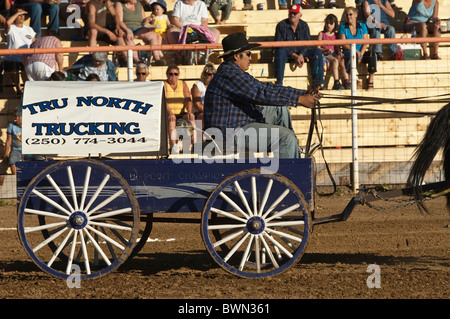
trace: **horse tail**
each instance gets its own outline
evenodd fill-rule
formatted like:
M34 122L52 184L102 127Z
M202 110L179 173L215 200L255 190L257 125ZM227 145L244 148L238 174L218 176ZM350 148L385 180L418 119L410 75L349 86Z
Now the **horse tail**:
M443 149L443 160L444 164L445 180L450 180L450 127L449 123L450 117L450 103L439 110L429 124L422 140L416 149L413 155L414 162L407 180L407 185L413 188L413 193L421 208L426 209L419 200L422 198L421 191L421 187L426 173L440 149ZM450 208L450 192L447 195L447 208Z

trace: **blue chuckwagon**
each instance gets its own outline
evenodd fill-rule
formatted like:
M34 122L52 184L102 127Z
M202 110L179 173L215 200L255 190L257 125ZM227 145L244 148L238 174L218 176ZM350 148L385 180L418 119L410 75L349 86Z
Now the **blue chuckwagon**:
M35 158L45 156L47 160L27 160L18 163L17 187L18 193L18 233L25 250L36 265L46 272L62 279L77 274L82 279L95 278L112 272L128 259L137 254L147 241L155 222L199 222L205 247L217 264L235 275L250 278L274 276L290 268L300 260L305 251L314 224L347 219L357 200L353 199L342 213L321 219L314 218L315 198L314 158L280 159L271 156L239 158L237 154L217 154L191 153L186 156L168 156L165 100L162 83L42 82L27 82L22 108L23 116L23 153ZM199 213L199 219L182 218L183 213Z

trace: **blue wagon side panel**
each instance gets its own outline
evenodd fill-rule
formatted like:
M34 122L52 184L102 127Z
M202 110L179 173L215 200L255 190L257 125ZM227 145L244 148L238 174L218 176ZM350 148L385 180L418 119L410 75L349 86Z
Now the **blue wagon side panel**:
M205 202L212 190L222 181L229 176L244 170L255 168L266 168L268 163L208 163L204 162L198 163L176 163L171 160L149 160L106 160L101 161L115 170L126 180L132 189L139 203L141 214L160 212L201 212ZM314 164L312 159L280 159L277 173L291 180L302 192L311 210L314 210ZM27 186L34 177L47 166L55 162L34 162L18 162L17 187L17 192L19 200Z

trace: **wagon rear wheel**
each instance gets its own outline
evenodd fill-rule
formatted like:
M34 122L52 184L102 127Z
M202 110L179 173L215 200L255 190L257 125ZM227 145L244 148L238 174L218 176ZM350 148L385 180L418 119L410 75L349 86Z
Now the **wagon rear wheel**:
M140 217L138 203L128 183L112 168L100 162L89 160L75 160L61 162L48 166L35 177L26 188L19 204L18 213L18 235L30 258L43 270L52 275L62 278L77 275L82 279L99 277L116 269L129 257L135 245L139 230Z
M302 193L290 180L278 174L263 172L259 169L253 169L240 172L227 178L218 185L210 195L203 210L201 227L202 237L208 251L215 261L226 270L239 276L250 278L267 277L276 275L288 269L298 262L304 253L311 231L311 213Z

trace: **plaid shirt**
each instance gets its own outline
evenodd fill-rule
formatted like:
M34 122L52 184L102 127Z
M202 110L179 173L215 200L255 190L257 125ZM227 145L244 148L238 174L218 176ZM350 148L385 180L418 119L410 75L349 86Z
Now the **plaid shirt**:
M305 94L304 90L267 83L259 81L249 74L245 72L234 62L222 62L213 78L207 87L204 106L204 125L205 129L211 127L219 128L225 134L227 128L238 128L254 122L265 122L258 105L296 106L299 96Z

